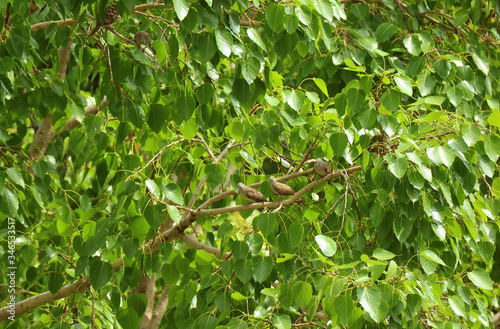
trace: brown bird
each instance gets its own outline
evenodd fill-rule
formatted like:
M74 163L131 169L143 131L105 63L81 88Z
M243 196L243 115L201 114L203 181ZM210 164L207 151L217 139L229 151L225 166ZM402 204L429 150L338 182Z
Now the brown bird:
M121 17L115 4L108 4L107 7L106 15L103 23L102 24L100 19L97 19L96 26L90 33L90 36L94 34L104 26L109 26L117 22L120 18Z
M331 169L327 162L326 162L320 158L317 158L315 163L314 166L315 173L321 176L325 176L331 173Z
M265 196L259 191L251 187L247 186L242 183L237 183L238 189L237 189L239 193L242 197L244 199L257 202L266 202L267 200Z
M295 193L293 189L289 186L285 184L276 181L276 179L272 176L270 176L268 180L271 184L271 189L274 194L281 195L294 195Z
M142 31L139 31L135 34L134 38L135 42L140 45L143 45L149 48L153 54L157 54L156 53L155 49L151 46L151 38L147 32Z

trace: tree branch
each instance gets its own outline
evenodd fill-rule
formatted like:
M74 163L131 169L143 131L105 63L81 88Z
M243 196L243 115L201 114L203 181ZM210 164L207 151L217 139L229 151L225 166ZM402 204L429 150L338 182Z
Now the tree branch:
M191 237L183 232L184 233L178 234L178 238L188 245L198 250L204 250L211 254L216 255L214 256L220 257L221 255L221 250L217 248L206 245L202 243ZM228 259L232 256L230 252L226 252L223 256L224 259Z
M86 276L81 278L77 281L71 284L62 287L55 295L48 291L27 299L17 303L15 305L16 316L26 312L35 308L42 305L52 302L59 299L68 297L72 295L83 291L89 288L90 284L88 276ZM9 317L9 307L4 307L0 309L0 323Z
M140 324L138 329L145 329L150 328L152 317L153 317L154 309L155 289L156 275L154 275L151 278L144 273L146 281L146 287L145 292L147 297L148 303Z
M168 296L170 288L168 285L165 285L161 295L158 300L150 323L149 329L154 329L158 328L165 313L167 308L169 299Z

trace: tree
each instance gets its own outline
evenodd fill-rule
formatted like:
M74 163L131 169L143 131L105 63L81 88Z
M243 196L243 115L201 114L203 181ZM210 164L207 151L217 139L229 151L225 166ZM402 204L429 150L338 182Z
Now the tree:
M106 24L107 0L90 5L83 1L48 1L44 11L33 3L2 1L0 75L1 124L0 219L2 234L2 301L0 317L8 327L81 327L174 328L320 327L325 328L429 328L488 327L496 306L500 271L498 250L500 115L498 3L491 1L367 1L305 0L274 2L239 0L179 0L142 4L129 0L116 3L120 18L115 24ZM259 189L269 201L249 203L236 192L238 182ZM267 179L271 176L295 189L292 197L275 196ZM148 31L156 54L133 41L135 32ZM314 173L315 158L326 158L333 171L323 177ZM96 17L103 26L95 35L88 34L96 25ZM15 314L9 313L15 300Z

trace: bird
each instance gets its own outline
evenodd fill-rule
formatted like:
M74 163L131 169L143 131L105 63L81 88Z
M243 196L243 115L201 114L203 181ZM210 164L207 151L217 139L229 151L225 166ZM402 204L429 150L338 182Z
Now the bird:
M102 24L100 19L97 19L96 23L96 27L90 32L90 36L94 34L104 26L109 26L117 22L120 18L121 17L115 4L108 4L107 6L106 15L103 23Z
M271 175L268 180L271 185L271 189L274 194L281 195L294 195L295 193L293 189L289 186L285 184L277 182L275 178Z
M267 200L265 196L259 191L251 187L247 186L242 183L237 183L238 189L237 189L239 193L242 197L244 199L257 202L266 202Z
M135 34L134 38L135 42L140 45L143 45L149 48L153 54L157 54L156 53L155 49L151 46L151 38L147 32L142 31L139 31Z
M321 176L325 176L331 173L331 167L328 165L329 164L320 158L317 158L315 163L314 166L314 170L316 173L317 174Z

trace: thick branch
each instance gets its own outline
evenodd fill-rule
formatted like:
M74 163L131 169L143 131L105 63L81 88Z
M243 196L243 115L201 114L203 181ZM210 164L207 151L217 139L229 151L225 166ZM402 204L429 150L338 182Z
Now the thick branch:
M90 115L94 115L98 113L104 106L104 105L108 105L109 103L106 96L105 96L100 105L96 106L95 104L91 104L84 108L85 114L85 116ZM62 131L60 132L63 132L73 128L80 124L80 123L75 117L71 117L65 125Z
M143 316L141 322L139 326L139 329L146 329L150 327L151 321L153 316L154 310L155 289L156 275L153 275L152 279L149 276L145 275L146 283L146 291L145 291L147 298L148 302L147 307Z
M161 295L158 300L150 324L149 329L154 329L158 328L165 313L168 305L168 296L170 287L166 284Z
M48 21L35 24L31 25L31 30L32 32L47 28L53 23L54 23L60 26L73 25L78 25L78 22L72 18L68 19L55 21Z
M50 292L45 292L15 304L16 316L26 312L35 308L42 305L52 302L59 299L68 297L73 294L81 292L87 289L90 285L89 278L86 276L77 281L62 288L55 294L53 294ZM10 316L9 311L9 307L5 307L0 310L0 322L4 321Z
M64 81L64 77L67 70L68 65L71 52L71 46L73 42L74 41L70 38L72 37L68 38L67 45L63 47L60 47L59 52L59 61L58 72L57 74L59 78L63 81Z
M43 119L41 124L36 132L29 150L31 157L36 161L41 159L45 153L50 143L57 133L51 129L53 129L51 119L51 115L50 111L44 119Z
M51 115L50 111L43 120L41 125L38 130L37 130L33 139L33 142L30 147L30 154L32 158L36 161L42 158L46 151L53 138L57 135L57 132L53 131L53 128L51 120ZM66 72L69 59L71 52L72 39L69 38L66 46L59 49L59 58L58 77L63 81Z
M216 255L214 256L220 257L221 253L220 249L209 246L202 243L184 233L180 234L179 234L178 238L188 245L198 250L204 250L211 254ZM223 256L224 259L228 259L232 256L230 252L226 252Z

